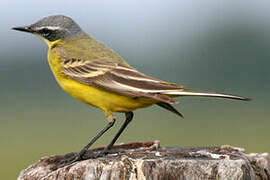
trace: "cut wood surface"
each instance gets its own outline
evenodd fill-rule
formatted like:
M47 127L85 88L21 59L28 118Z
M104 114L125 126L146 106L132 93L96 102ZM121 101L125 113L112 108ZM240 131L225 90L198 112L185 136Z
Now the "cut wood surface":
M270 163L268 153L257 153L245 154L243 148L238 148L227 145L216 147L160 147L159 141L153 142L138 142L124 143L114 146L113 152L105 157L84 160L62 167L62 162L74 153L61 156L44 157L36 163L30 166L21 172L18 178L20 180L48 179L55 180L68 179L113 180L124 179L137 180L175 180L173 179L182 180L223 180L227 179L234 180L270 180ZM89 150L88 153L98 153L103 147Z

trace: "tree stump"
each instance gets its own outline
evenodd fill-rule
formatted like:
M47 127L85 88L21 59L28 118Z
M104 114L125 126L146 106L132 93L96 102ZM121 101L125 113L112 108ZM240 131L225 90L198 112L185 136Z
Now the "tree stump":
M20 180L51 179L52 180L72 179L109 180L127 179L134 180L186 180L212 180L216 179L223 180L227 179L234 180L270 180L270 163L268 153L257 153L245 154L243 149L225 145L218 147L160 147L159 141L153 142L139 142L125 143L114 146L113 152L105 157L80 161L63 167L61 167L61 162L71 155L44 157L36 163L30 166L21 172L18 178ZM96 148L88 151L88 153L97 153L104 148Z

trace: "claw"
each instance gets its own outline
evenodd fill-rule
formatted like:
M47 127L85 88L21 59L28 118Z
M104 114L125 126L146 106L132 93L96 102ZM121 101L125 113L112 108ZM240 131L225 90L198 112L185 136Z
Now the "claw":
M69 165L77 161L79 161L79 155L76 153L71 153L73 154L69 154L65 155L64 160L63 158L60 162L60 164L59 168L61 168Z

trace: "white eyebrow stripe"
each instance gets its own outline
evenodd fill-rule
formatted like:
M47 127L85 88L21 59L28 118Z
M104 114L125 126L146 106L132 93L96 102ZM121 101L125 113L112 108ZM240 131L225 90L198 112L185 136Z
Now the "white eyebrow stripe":
M44 26L42 27L38 27L35 29L40 30L46 28L52 30L57 30L61 29L62 31L63 28L56 26Z

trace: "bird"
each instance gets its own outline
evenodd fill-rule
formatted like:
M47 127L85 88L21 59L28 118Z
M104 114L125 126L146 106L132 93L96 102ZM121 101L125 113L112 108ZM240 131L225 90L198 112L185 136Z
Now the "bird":
M187 89L182 86L175 83L168 82L145 75L129 65L126 61L110 48L95 39L82 30L80 26L71 18L63 15L52 15L43 18L32 24L26 26L14 27L11 29L33 34L44 40L48 47L48 62L56 80L62 89L75 98L84 103L97 108L101 109L104 113L108 122L99 132L96 136L93 137L87 145L83 147L81 151L72 157L71 162L79 161L85 159L85 155L88 150L94 143L98 139L115 124L116 119L113 113L117 112L125 114L125 121L111 141L100 153L91 156L86 158L96 158L105 156L109 153L114 144L125 129L132 120L134 115L133 111L140 108L145 108L153 105L157 105L176 114L181 117L184 116L172 105L177 103L176 97L191 96L213 97L234 99L248 101L249 98L234 95L219 93Z

